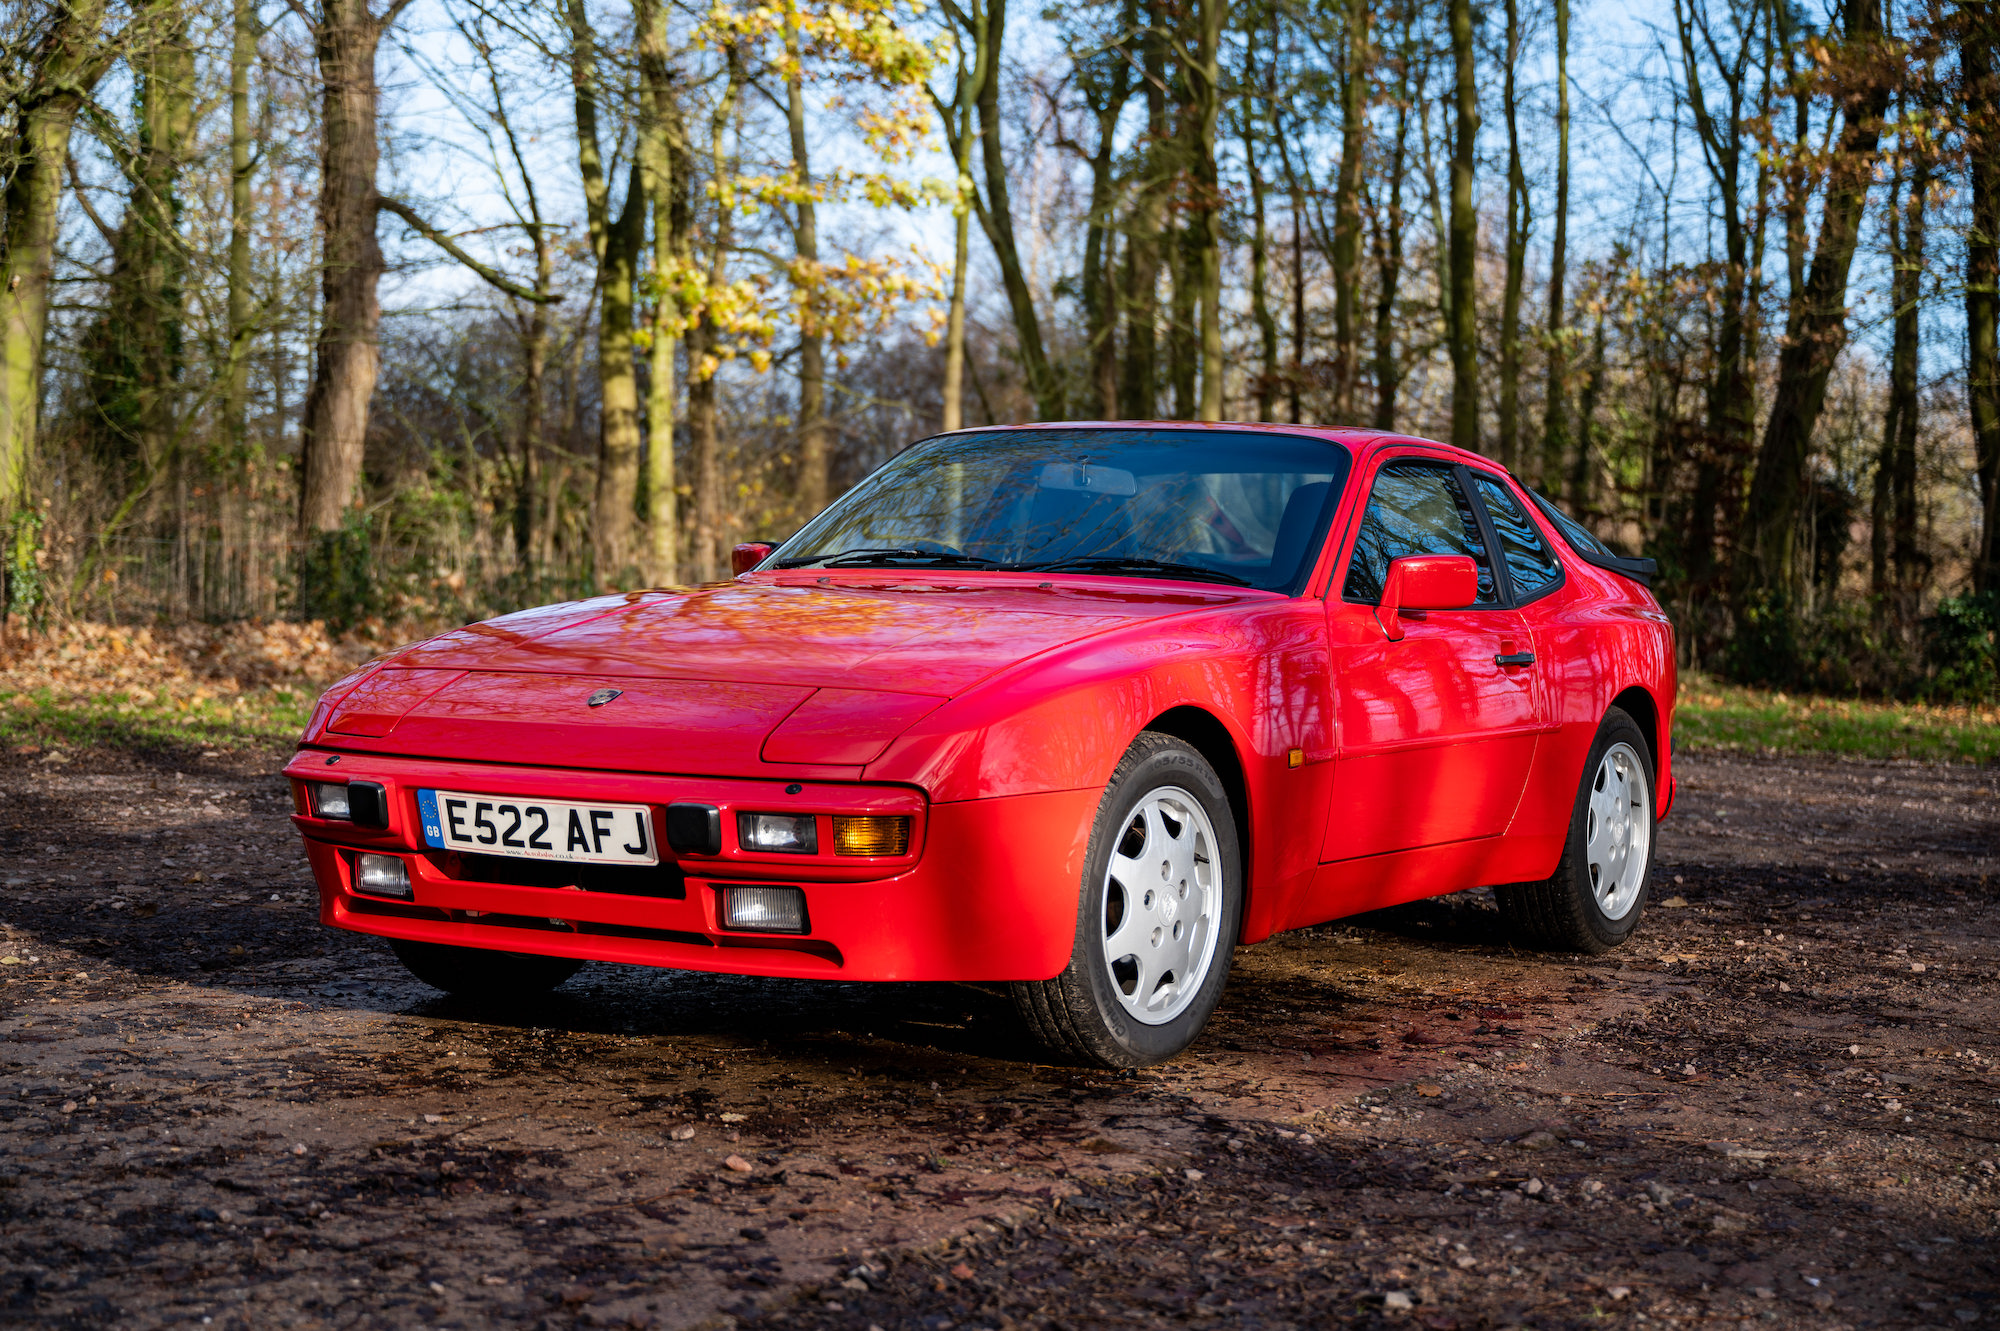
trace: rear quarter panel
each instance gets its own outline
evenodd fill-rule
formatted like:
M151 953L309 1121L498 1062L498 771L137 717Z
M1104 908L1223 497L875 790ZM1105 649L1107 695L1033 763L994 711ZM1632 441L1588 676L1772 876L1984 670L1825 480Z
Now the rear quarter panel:
M1647 591L1614 573L1570 559L1566 586L1535 610L1532 629L1551 730L1539 741L1526 791L1509 832L1542 873L1552 872L1567 832L1586 757L1605 713L1622 692L1638 687L1650 698L1655 722L1656 813L1664 815L1672 797L1671 731L1677 684L1673 631L1669 619Z

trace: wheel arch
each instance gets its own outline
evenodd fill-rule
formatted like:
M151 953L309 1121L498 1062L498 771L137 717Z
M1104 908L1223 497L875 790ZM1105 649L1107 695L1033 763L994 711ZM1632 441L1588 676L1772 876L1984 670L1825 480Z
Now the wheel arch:
M1167 710L1146 723L1144 730L1170 735L1194 747L1215 770L1225 789L1236 826L1238 844L1244 861L1241 867L1245 892L1245 915L1247 919L1252 879L1250 859L1252 841L1247 781L1235 739L1225 724L1213 713L1197 705L1185 704Z
M1647 742L1655 776L1662 770L1659 708L1652 694L1643 687L1635 685L1622 690L1609 704L1626 712L1639 727Z

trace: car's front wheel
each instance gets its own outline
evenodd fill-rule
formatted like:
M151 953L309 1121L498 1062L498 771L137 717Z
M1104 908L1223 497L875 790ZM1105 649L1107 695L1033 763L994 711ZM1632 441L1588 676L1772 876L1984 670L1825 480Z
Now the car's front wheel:
M1585 764L1563 855L1549 880L1497 887L1497 902L1517 937L1530 945L1556 950L1599 954L1625 941L1636 930L1649 892L1656 835L1653 764L1648 740L1626 711L1614 707L1606 713Z
M585 964L581 960L398 939L390 940L397 957L416 979L458 997L488 1003L520 1002L541 995L570 979Z
M1228 976L1241 918L1241 857L1234 817L1222 781L1199 751L1175 737L1145 731L1121 760L1108 785L1089 839L1072 957L1066 969L1049 981L1013 985L1016 1004L1038 1039L1069 1058L1111 1067L1137 1067L1172 1057L1192 1044L1214 1010Z

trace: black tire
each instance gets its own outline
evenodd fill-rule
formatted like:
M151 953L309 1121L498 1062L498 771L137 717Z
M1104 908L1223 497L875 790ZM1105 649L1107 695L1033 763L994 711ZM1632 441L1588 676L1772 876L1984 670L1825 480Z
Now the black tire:
M1060 974L1048 981L1015 983L1010 987L1019 1013L1035 1036L1065 1060L1116 1068L1140 1067L1174 1057L1193 1043L1212 1014L1226 983L1240 929L1242 859L1235 822L1225 788L1210 764L1191 745L1165 734L1143 731L1118 764L1101 801L1087 849L1071 962ZM1176 788L1194 799L1214 831L1213 865L1218 898L1207 971L1176 1016L1157 1025L1135 1019L1126 1009L1104 948L1108 877L1112 858L1143 800L1164 788Z
M1656 837L1657 787L1653 754L1643 732L1627 713L1615 707L1607 711L1584 764L1562 856L1552 876L1544 881L1506 885L1495 888L1500 909L1516 941L1545 950L1600 954L1625 942L1636 930L1650 895ZM1587 860L1590 795L1606 754L1619 743L1629 746L1638 756L1645 775L1646 797L1642 813L1646 835L1646 859L1637 893L1628 908L1614 920L1599 905Z
M397 939L390 940L396 956L411 974L426 984L457 997L489 1004L520 1003L540 996L570 979L584 964L583 960Z

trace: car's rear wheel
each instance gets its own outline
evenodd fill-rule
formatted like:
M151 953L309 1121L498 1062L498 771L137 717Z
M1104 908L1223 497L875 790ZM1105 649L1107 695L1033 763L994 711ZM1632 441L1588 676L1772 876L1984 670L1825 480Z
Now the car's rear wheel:
M1241 859L1236 828L1225 789L1211 765L1190 744L1166 735L1146 731L1129 749L1107 785L1089 840L1072 956L1069 965L1052 980L1012 985L1018 1009L1039 1039L1067 1058L1113 1067L1139 1067L1174 1056L1193 1043L1214 1010L1228 976L1241 918Z
M1505 885L1495 890L1502 911L1517 937L1532 945L1553 950L1600 953L1625 941L1637 928L1649 892L1656 835L1654 772L1649 743L1630 715L1614 707L1607 712L1586 761L1562 858L1551 878L1540 882Z
M518 1002L539 996L570 979L585 963L580 960L397 939L390 940L397 958L419 981L458 997L488 1003Z

